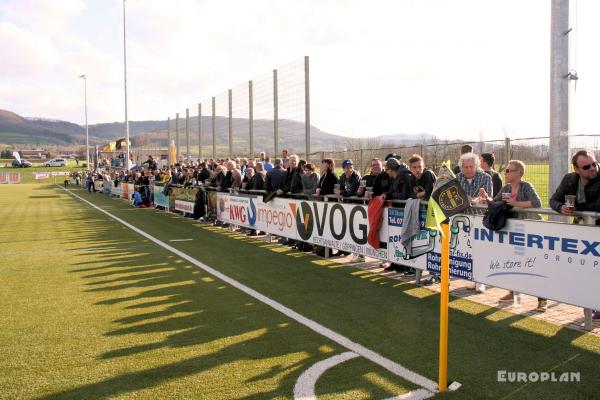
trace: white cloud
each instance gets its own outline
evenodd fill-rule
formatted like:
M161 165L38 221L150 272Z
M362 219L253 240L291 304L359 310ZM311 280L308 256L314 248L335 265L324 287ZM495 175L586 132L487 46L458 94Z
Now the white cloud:
M28 30L21 28L10 22L0 21L0 47L3 53L2 62L0 62L0 73L6 76L15 77L25 77L47 71L58 63L58 56L54 47L48 38L34 33Z
M85 8L85 3L81 0L10 0L0 5L0 11L4 13L8 19L15 21L21 25L28 26L31 30L52 33L66 28L66 24L80 14Z
M360 136L406 132L427 132L455 137L477 137L480 130L490 137L501 137L505 127L522 136L543 135L548 133L549 83L549 6L546 0L505 2L409 0L398 1L330 0L303 2L292 0L223 1L219 0L127 0L129 106L131 119L164 119L189 107L195 112L197 104L260 75L268 91L271 70L306 55L311 55L311 111L313 124L326 131ZM0 45L16 56L0 64L0 72L16 79L12 90L29 92L35 83L55 96L59 87L72 98L80 99L81 83L75 76L85 72L88 76L90 121L99 122L123 119L122 0L106 2L10 0L0 6ZM599 6L593 1L580 0L579 75L576 120L578 128L600 131L595 109L600 91L599 62L596 50L599 35L596 22ZM75 109L67 112L63 105L42 101L34 114L62 118L80 115L80 100L68 101ZM301 97L302 70L296 75ZM38 100L34 97L28 107L34 108Z

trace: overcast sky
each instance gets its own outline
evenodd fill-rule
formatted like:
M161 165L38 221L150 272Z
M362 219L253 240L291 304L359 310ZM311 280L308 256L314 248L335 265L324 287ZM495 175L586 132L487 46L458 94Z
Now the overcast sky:
M312 124L326 131L355 137L399 133L429 133L450 138L502 137L505 131L514 137L548 136L549 104L550 0L475 0L471 1L397 0L127 0L129 120L164 119L224 91L309 54L311 61L311 100ZM0 107L27 116L39 116L83 123L83 82L76 76L88 74L89 123L124 121L122 0L0 0ZM600 2L596 0L571 0L577 13L575 54L572 59L580 77L577 87L573 133L600 133L600 42Z

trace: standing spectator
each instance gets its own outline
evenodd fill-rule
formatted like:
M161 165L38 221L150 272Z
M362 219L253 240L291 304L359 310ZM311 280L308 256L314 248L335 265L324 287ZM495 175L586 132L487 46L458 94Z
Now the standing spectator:
M494 196L493 201L501 201L503 192L512 194L505 202L510 205L517 208L537 208L541 207L541 201L535 189L531 183L522 180L525 170L525 164L519 160L510 160L505 170L505 177L506 185ZM530 213L515 213L515 218L522 219L541 219L540 214ZM544 313L547 309L547 300L543 298L538 298L538 305L536 311ZM512 291L498 301L503 302L514 302L514 294ZM488 197L488 203L491 203L492 199Z
M260 152L260 161L264 163L266 160L266 153L263 151L264 152Z
M391 186L392 180L391 176L387 173L386 169L376 176L373 186L373 196L379 196L383 194L388 192ZM401 156L391 153L385 156L385 163L391 158L395 158L397 160L401 159Z
M415 185L415 178L406 166L405 164L401 163L395 158L389 158L386 162L386 170L388 174L392 179L391 185L387 193L382 194L384 200L404 200L415 197L414 193L412 189Z
M307 163L304 167L305 172L302 176L302 185L304 194L311 195L315 194L317 188L319 183L319 175L315 173L315 168L313 164Z
M572 215L574 210L579 211L600 211L600 177L598 164L593 153L586 150L576 152L571 161L575 172L565 175L556 191L552 196L550 202L550 206L556 211L564 215ZM576 196L574 209L565 205L565 195L574 195ZM600 320L600 311L594 310L592 316L593 320ZM596 219L596 225L600 225L600 219ZM579 219L575 218L575 223L579 223Z
M289 157L288 154L289 154L287 149L283 149L282 151L281 158L284 166ZM285 168L287 168L286 166Z
M272 171L270 170L274 168L274 163L273 165L270 161L270 157L266 156L265 161L264 160L263 165L266 172ZM281 163L281 160L280 161Z
M464 145L460 147L460 154L461 156L468 153L472 153L473 152L473 148L471 145L467 144ZM461 172L460 159L459 161L459 165L456 165L453 169L454 174L457 175Z
M301 176L303 172L298 165L299 159L297 155L293 154L288 159L288 163L289 165L282 183L277 191L277 195L280 196L285 193L289 193L293 194L302 193L302 183Z
M248 185L247 189L256 190L264 190L265 181L266 177L266 174L263 168L263 163L261 162L256 162L255 167L255 174L252 182L252 186Z
M416 180L413 190L418 199L428 201L432 193L434 185L437 179L436 175L430 170L425 168L424 160L419 154L413 154L408 161L411 173L415 176Z
M339 177L340 190L339 194L343 197L348 197L355 196L359 187L361 178L359 174L354 170L354 165L352 160L348 159L342 162L342 166L344 173Z
M371 169L369 174L363 177L364 180L366 180L366 184L364 188L359 186L357 192L357 196L365 196L365 187L368 187L373 188L375 184L375 181L378 175L382 173L382 168L383 170L382 164L380 159L376 158L371 160Z
M574 172L565 175L556 191L552 196L550 200L550 206L556 211L564 215L572 215L574 210L579 211L600 211L600 182L599 167L592 152L584 150L580 150L573 156L571 161L573 166ZM575 210L569 207L565 207L565 195L576 195ZM600 220L596 220L596 225L600 225Z
M255 172L254 168L250 167L247 167L245 176L243 177L242 182L242 189L246 189L248 190L252 188L255 176Z
M277 190L280 186L285 178L286 172L282 167L282 163L281 159L275 159L274 164L272 169L266 173L266 177L264 189L269 192L273 192Z
M322 160L320 170L321 174L318 187L315 192L316 196L321 196L332 195L334 190L334 185L338 183L338 178L335 174L335 163L333 159L328 158Z
M486 174L479 166L479 158L473 153L465 153L460 157L459 164L461 172L456 176L459 183L471 200L476 200L483 196L487 198L487 194L493 193L491 178L490 175Z
M499 173L494 170L493 165L494 167L495 158L494 154L490 153L484 153L480 155L480 165L483 171L492 177L493 192L492 197L499 193L503 185L502 180Z

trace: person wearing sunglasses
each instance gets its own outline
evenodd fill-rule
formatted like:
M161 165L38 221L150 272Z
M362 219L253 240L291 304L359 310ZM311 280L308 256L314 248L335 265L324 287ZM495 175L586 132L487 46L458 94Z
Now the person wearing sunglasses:
M599 167L593 152L586 150L581 150L574 154L571 160L574 172L566 174L563 178L556 191L552 196L550 200L550 205L552 209L564 215L572 215L574 211L591 211L600 212L600 180ZM575 205L574 209L565 204L567 195L575 195ZM592 320L600 320L600 310L594 310L592 314ZM595 225L600 225L600 219L596 219ZM574 223L579 223L581 219L575 218Z
M566 174L563 178L556 191L552 196L550 200L550 207L561 214L570 216L575 211L600 211L600 177L598 164L593 153L587 150L580 150L573 156L571 161L574 172ZM576 195L574 209L565 205L565 195ZM600 219L597 219L595 224L600 226Z
M512 206L518 208L541 208L541 202L539 196L531 183L522 180L525 170L525 164L519 160L510 160L507 165L504 171L506 184L501 189L494 197L492 201L491 197L487 199L488 204L494 201L503 201ZM521 219L533 219L538 220L542 218L538 213L515 213L514 218ZM547 309L547 300L544 298L538 298L538 303L536 311L544 313ZM514 301L514 292L510 291L507 295L499 299L500 303L510 303Z

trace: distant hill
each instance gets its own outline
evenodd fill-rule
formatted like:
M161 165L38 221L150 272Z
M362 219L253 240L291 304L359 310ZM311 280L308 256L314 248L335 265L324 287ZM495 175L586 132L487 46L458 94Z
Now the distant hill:
M43 118L24 118L10 111L0 110L0 144L9 145L26 145L38 147L43 145L78 146L85 143L85 127L70 122ZM167 147L167 122L163 120L149 120L147 121L130 121L130 132L133 147L148 145L155 146L158 142L162 148ZM304 124L297 121L283 119L278 121L279 149L287 148L292 152L303 152L305 136ZM348 147L349 138L325 132L312 125L311 130L311 151L334 151ZM124 137L124 122L114 122L89 125L90 144L102 146L115 139ZM253 127L255 151L266 151L272 154L274 141L273 137L274 127L273 120L255 118ZM234 153L246 153L249 149L249 128L248 119L234 117L232 124ZM380 136L375 138L383 143L396 145L409 144L433 137L432 135L407 135L398 134ZM229 127L227 117L217 116L215 126L217 147L221 149L228 146ZM212 118L207 116L201 119L203 152L212 149ZM198 117L191 117L189 124L191 151L195 153L198 145ZM179 122L179 143L182 150L186 148L185 119L181 118ZM171 138L175 140L175 121L171 120Z

